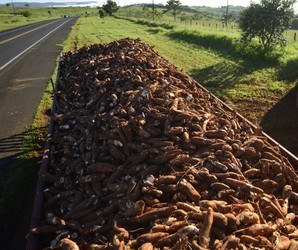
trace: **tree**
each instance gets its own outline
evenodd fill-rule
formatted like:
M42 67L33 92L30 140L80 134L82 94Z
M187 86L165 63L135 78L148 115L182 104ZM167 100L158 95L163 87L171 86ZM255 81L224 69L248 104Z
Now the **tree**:
M98 13L101 19L102 18L105 19L103 18L107 15L106 12L101 8L100 7Z
M28 17L32 15L31 14L27 9L26 11L22 12L22 14L24 17Z
M168 0L166 5L166 9L165 12L171 12L174 17L175 22L176 20L177 15L181 13L183 8L179 0Z
M102 6L102 8L108 15L112 15L113 13L118 12L116 11L120 8L117 5L117 3L111 0L107 0L107 3L106 4Z
M147 5L145 3L142 8L142 12L148 16L150 16L149 9Z
M296 29L297 31L298 27L298 18L296 17L293 21L291 27L292 29Z
M50 17L52 16L51 11L52 10L49 10L47 11Z
M241 39L244 45L249 44L254 38L258 39L265 53L270 53L279 45L282 47L286 45L286 41L283 35L284 31L288 29L291 24L291 20L294 16L293 5L295 2L295 0L261 0L260 4L253 3L246 9L241 13L239 22L239 26L241 30Z
M148 16L146 17L151 17L151 15L154 22L156 19L160 19L162 15L162 13L158 11L158 10L154 4L152 4L152 8L150 10L148 6L149 5L144 5L142 9L142 12Z
M223 14L222 19L221 18L222 23L226 26L228 25L228 22L233 21L233 17L232 14L225 14L227 13Z

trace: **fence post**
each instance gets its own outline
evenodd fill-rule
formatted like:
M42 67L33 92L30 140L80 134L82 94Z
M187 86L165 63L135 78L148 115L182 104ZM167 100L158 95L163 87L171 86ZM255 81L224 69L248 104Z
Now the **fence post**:
M294 41L296 41L296 31L294 34Z

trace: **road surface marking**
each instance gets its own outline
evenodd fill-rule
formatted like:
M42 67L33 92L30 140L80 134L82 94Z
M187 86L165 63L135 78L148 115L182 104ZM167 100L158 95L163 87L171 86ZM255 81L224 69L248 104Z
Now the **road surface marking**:
M28 25L22 26L18 28L13 28L12 30L0 32L0 36L14 32L20 30L28 28L30 28L30 26L34 26L38 25L38 21L37 23L32 23ZM55 21L55 20L56 19L52 20ZM52 21L51 23L53 23Z
M45 24L43 25L33 29L20 34L7 39L0 42L0 46L1 45L5 43L20 37L24 35L28 34L39 29L49 25L55 22L50 22L52 23ZM57 21L59 21L58 19Z
M30 49L43 40L52 33L58 29L66 23L71 20L73 19L69 19L51 31L40 39L26 49L13 58L5 64L4 65L0 67L0 71L2 70L12 62L18 58Z

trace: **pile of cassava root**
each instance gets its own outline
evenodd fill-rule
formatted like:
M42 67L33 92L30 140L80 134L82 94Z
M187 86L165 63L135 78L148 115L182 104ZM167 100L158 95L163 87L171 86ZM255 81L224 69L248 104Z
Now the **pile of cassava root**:
M32 233L44 235L51 249L91 250L100 249L256 249L298 249L298 177L288 160L282 156L278 148L271 145L261 133L224 106L221 102L199 87L195 81L156 53L152 47L137 40L127 38L107 44L94 45L64 54L60 66L60 75L56 91L54 127L50 151L50 161L47 171L40 173L48 184L44 190L43 219L40 226L32 229Z

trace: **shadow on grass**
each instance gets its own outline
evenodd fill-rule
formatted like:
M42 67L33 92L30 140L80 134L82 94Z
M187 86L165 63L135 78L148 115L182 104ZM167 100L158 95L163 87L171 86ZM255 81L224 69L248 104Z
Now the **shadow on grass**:
M33 129L28 129L26 132L14 135L10 137L0 139L0 239L3 249L25 249L26 242L26 238L29 228L36 185L35 184L37 177L38 164L41 159L37 152L41 150L40 146L36 145L39 140Z
M204 34L204 35L199 32L193 31L189 31L185 30L183 31L172 31L168 33L168 36L172 39L178 40L194 44L209 49L216 51L222 55L222 56L229 57L233 56L233 57L238 59L240 58L237 53L236 44L236 43L235 39L230 38L226 36L220 36L212 34Z
M296 106L297 86L292 89L277 103L265 114L260 124L264 131L286 148L291 152L298 156L298 116L297 114L298 110Z
M266 56L259 45L255 44L251 44L250 46L243 47L238 39L226 36L213 34L202 34L196 31L178 31L174 30L167 33L167 36L172 39L181 41L196 45L213 51L224 58L232 60L236 62L244 68L249 72L250 71L271 67L279 63L278 59L279 55L277 54L268 55Z
M15 249L24 250L26 243L26 236L28 232L30 223L33 203L35 186L35 181L37 176L36 171L36 166L37 158L33 157L29 159L19 159L19 152L17 154L0 159L1 164L5 162L6 169L5 171L1 170L0 185L0 238L2 249Z
M146 26L151 27L158 27L163 28L169 30L173 29L175 26L170 24L164 23L160 23L152 21L149 21L141 19L136 19L124 17L116 16L114 15L115 18L120 19L126 20L137 24Z
M280 69L278 73L278 76L280 80L292 81L296 79L298 79L298 57L291 59L286 62L285 64L281 65Z
M162 30L164 29L158 28L152 28L148 29L145 31L153 35L157 34L164 31Z
M249 73L242 65L238 65L234 63L229 63L224 61L219 63L218 63L206 68L202 69L195 69L190 71L190 75L195 79L202 85L220 98L223 98L227 90L234 87L235 84L240 81L243 75Z
M12 135L14 136L4 138L0 138L0 170L2 169L3 165L2 161L3 155L6 155L19 152L21 150L23 143L24 138L26 134L24 133L19 133L21 134Z

